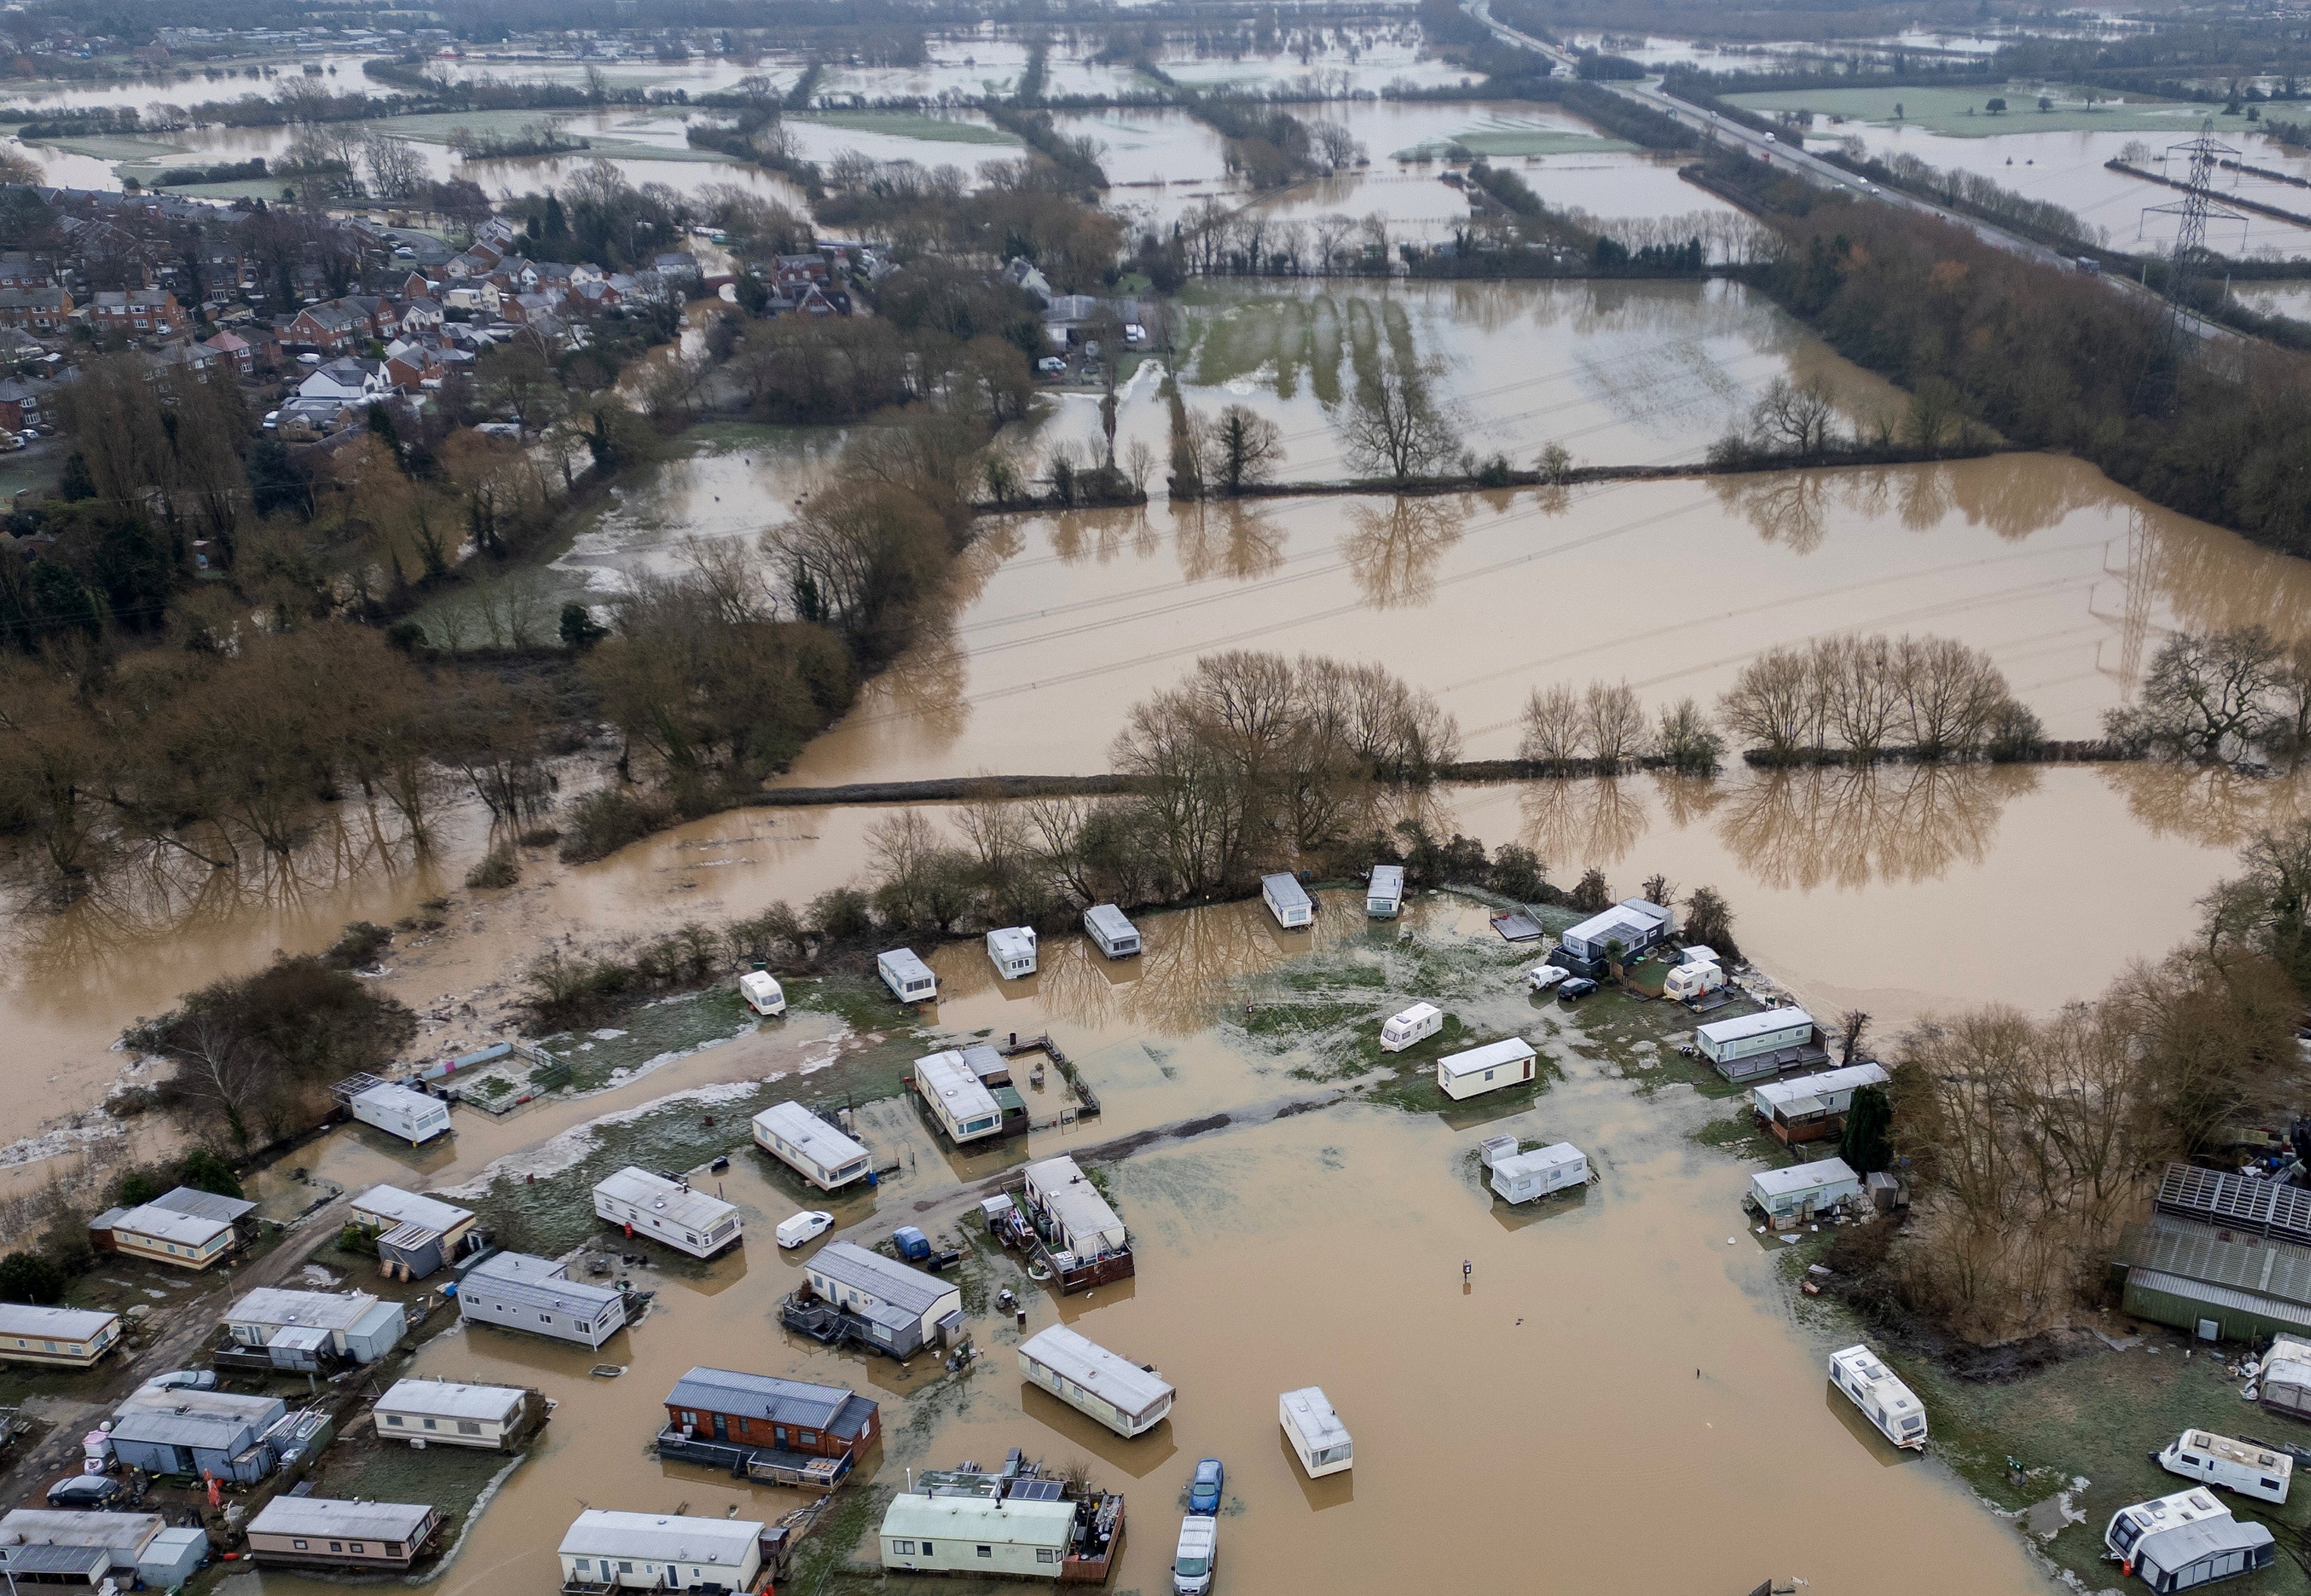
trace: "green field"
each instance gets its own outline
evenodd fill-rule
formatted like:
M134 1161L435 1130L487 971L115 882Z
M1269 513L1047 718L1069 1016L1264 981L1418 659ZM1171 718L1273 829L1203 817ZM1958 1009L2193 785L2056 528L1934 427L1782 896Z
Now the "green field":
M2075 90L2059 86L2043 91L2054 100L2051 111L2036 109L2041 88L2019 82L2001 87L1980 85L1961 88L1911 87L1773 91L1727 95L1727 102L1766 116L1791 110L1810 110L1818 118L1810 132L1818 136L1836 131L1831 117L1878 126L1913 126L1946 135L1984 137L2007 134L2089 131L2124 132L2186 130L2207 113L2207 107L2189 102L2150 100L2106 100L2092 108L2077 99ZM2010 108L2002 115L1990 115L1983 108L1990 98L2003 98Z
M900 111L824 111L793 117L792 121L817 124L845 130L931 142L1018 146L1019 141L1011 134L990 124Z

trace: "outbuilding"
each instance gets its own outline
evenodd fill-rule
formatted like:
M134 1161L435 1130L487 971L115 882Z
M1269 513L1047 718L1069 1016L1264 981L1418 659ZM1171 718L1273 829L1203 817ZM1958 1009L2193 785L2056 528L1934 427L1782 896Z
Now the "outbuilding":
M213 1475L221 1479L252 1484L270 1472L277 1461L262 1439L287 1413L286 1406L279 1398L242 1396L220 1392L168 1389L131 1394L117 1410L109 1434L115 1456L123 1466L161 1475Z
M1752 1177L1748 1202L1778 1228L1826 1213L1842 1202L1859 1196L1862 1186L1859 1176L1842 1158L1835 1157L1793 1167L1757 1172Z
M961 1331L964 1321L960 1287L848 1242L835 1241L813 1254L805 1268L812 1291L837 1307L865 1321L868 1333L877 1347L904 1357L925 1345L939 1345Z
M1490 1187L1512 1205L1531 1201L1559 1191L1585 1185L1589 1175L1585 1155L1570 1142L1561 1142L1499 1158L1491 1165Z
M742 1240L743 1217L737 1205L693 1188L686 1183L630 1166L611 1175L592 1187L597 1216L622 1227L628 1236L644 1236L695 1257L709 1258Z
M1438 1058L1435 1072L1436 1084L1450 1098L1462 1100L1534 1079L1537 1055L1530 1044L1521 1037L1512 1037Z
M1038 967L1038 949L1037 933L1031 926L993 929L986 934L986 948L999 976L1007 981L1023 978L1035 974Z
M48 1364L86 1368L118 1344L121 1332L121 1320L116 1313L0 1302L0 1361Z
M819 1189L831 1192L868 1176L873 1163L869 1149L800 1104L790 1100L772 1106L752 1117L753 1139L757 1146Z
M625 1323L624 1296L617 1290L568 1279L563 1264L528 1254L501 1252L473 1266L457 1287L461 1319L521 1330L597 1349Z
M432 1505L284 1495L273 1498L247 1525L249 1556L261 1566L316 1566L337 1569L404 1571L430 1549L446 1525L440 1511Z
M1626 899L1568 928L1560 937L1559 950L1583 965L1580 973L1592 976L1618 944L1619 957L1625 961L1657 943L1669 931L1672 911L1640 898Z
M259 1287L248 1292L227 1310L223 1322L229 1336L237 1346L296 1355L272 1358L275 1366L301 1369L315 1366L306 1349L318 1335L326 1351L360 1365L374 1364L397 1346L407 1328L404 1305L359 1291L330 1293Z
M1865 1087L1887 1085L1890 1078L1881 1065L1867 1062L1845 1067L1783 1080L1767 1081L1753 1088L1749 1095L1752 1110L1758 1123L1786 1145L1821 1140L1840 1132L1855 1091Z
M937 980L930 969L911 950L903 948L881 953L877 957L878 974L894 996L903 1003L916 1003L931 1001L937 997Z
M700 1588L738 1592L752 1591L760 1572L765 1524L759 1521L588 1509L580 1514L558 1547L566 1592L606 1592L621 1588L664 1592Z
M475 1214L448 1202L389 1185L376 1185L353 1200L353 1223L374 1234L382 1271L389 1277L413 1280L425 1278L467 1252L476 1240Z
M1696 1050L1728 1080L1743 1081L1827 1063L1828 1054L1819 1043L1816 1020L1803 1009L1784 1007L1702 1025L1694 1031Z
M1112 1206L1071 1157L1061 1155L1028 1165L1024 1172L1024 1195L1028 1210L1060 1250L1071 1253L1076 1262L1086 1262L1129 1250L1125 1226Z
M542 1410L543 1401L524 1387L468 1383L428 1378L404 1378L388 1389L371 1410L377 1435L386 1439L501 1451L510 1450L529 1428L533 1401Z
M353 1117L417 1146L450 1131L450 1112L447 1103L399 1082L379 1082L349 1095L346 1105Z
M1141 954L1143 948L1141 932L1115 904L1094 905L1084 912L1082 922L1086 932L1108 959L1115 959Z
M146 1591L172 1592L181 1589L209 1559L213 1548L206 1530L196 1527L170 1527L160 1530L139 1556L135 1566L136 1578Z
M1404 887L1404 868L1400 865L1376 864L1371 868L1368 882L1365 906L1368 918L1395 918L1400 914Z
M918 1095L949 1138L959 1145L999 1138L1005 1133L1005 1110L960 1051L950 1050L916 1059L911 1077Z
M1289 930L1308 928L1312 923L1313 902L1295 875L1287 872L1278 872L1262 877L1261 898L1280 927Z
M1025 1379L1128 1439L1147 1433L1167 1416L1175 1401L1175 1388L1158 1375L1116 1354L1066 1326L1053 1324L1021 1343L1018 1349L1019 1366Z

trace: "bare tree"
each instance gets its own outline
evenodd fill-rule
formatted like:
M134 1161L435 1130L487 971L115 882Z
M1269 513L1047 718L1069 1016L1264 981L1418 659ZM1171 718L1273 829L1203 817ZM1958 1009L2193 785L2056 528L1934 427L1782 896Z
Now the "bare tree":
M1755 741L1775 759L1785 759L1800 750L1819 745L1821 705L1817 679L1806 653L1792 646L1772 647L1745 664L1733 685L1720 700L1720 715L1735 735Z
M1816 643L1810 663L1818 678L1827 728L1837 734L1845 747L1862 759L1873 759L1885 743L1902 707L1902 693L1894 666L1894 650L1881 635L1866 638L1842 637Z
M2218 634L2178 633L2159 649L2134 705L2106 713L2106 732L2114 741L2174 757L2207 763L2242 758L2267 721L2263 701L2281 657L2281 648L2264 628L2253 625Z
M1796 385L1778 375L1769 383L1751 411L1751 426L1773 452L1810 459L1826 453L1837 409L1827 385L1814 377Z
M1607 775L1618 770L1625 760L1641 755L1646 727L1643 709L1634 690L1626 682L1610 684L1597 681L1588 687L1583 701L1583 719L1587 744Z
M1348 460L1358 469L1372 474L1386 474L1400 482L1433 473L1460 452L1461 437L1450 407L1435 395L1432 384L1443 372L1441 361L1410 362L1391 353L1383 355L1360 377L1346 411L1342 429Z
M1583 757L1588 728L1583 699L1569 685L1559 683L1530 690L1522 715L1522 732L1519 750L1519 758L1561 768L1570 765Z
M1276 423L1241 404L1230 404L1208 423L1199 416L1195 423L1205 430L1203 456L1208 464L1208 479L1224 495L1236 495L1246 486L1267 480L1286 455L1281 433Z
M1356 224L1352 219L1338 213L1328 213L1313 219L1311 224L1312 241L1312 259L1315 269L1320 274L1329 274L1337 265L1344 244L1356 230Z
M1689 773L1705 773L1715 770L1722 748L1722 740L1706 714L1690 696L1661 709L1654 742L1660 753L1676 771Z

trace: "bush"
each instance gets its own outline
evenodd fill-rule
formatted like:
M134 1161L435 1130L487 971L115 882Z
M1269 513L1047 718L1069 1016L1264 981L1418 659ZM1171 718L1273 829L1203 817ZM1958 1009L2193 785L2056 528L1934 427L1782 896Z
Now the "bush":
M520 846L527 847L542 847L550 846L561 840L562 834L559 828L552 827L539 827L522 832L518 839Z
M519 881L521 873L519 863L510 846L501 846L493 849L467 872L464 884L470 889L500 889L512 887Z
M54 1305L62 1299L68 1279L63 1268L54 1261L39 1253L14 1252L0 1258L0 1300L30 1305Z
M828 889L813 899L807 913L808 928L829 942L842 943L864 941L874 933L875 923L871 901L866 893L857 889L845 887Z
M1501 846L1495 854L1492 864L1492 886L1495 890L1509 898L1524 902L1543 901L1548 890L1542 861L1529 846L1511 842Z
M195 1148L184 1156L175 1184L238 1200L244 1197L243 1190L231 1163L218 1153L205 1148Z
M395 934L389 928L362 920L345 925L337 942L322 956L325 962L338 969L352 970L374 967Z
M661 797L623 787L599 789L578 799L569 809L569 825L562 837L560 856L566 863L584 863L600 859L674 822L673 808Z

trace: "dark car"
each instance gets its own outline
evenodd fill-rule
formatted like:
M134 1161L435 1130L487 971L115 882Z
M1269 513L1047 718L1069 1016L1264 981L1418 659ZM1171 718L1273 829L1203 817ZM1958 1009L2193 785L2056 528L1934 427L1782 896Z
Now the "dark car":
M47 1502L50 1508L86 1511L101 1510L113 1506L125 1494L125 1488L118 1479L106 1475L83 1474L62 1480L50 1488L47 1494Z
M1220 1459L1208 1457L1199 1461L1192 1478L1189 1501L1190 1514L1217 1515L1224 1490L1225 1467Z
M1566 1002L1576 1002L1598 991L1598 983L1588 978L1576 976L1561 983L1557 989L1560 1000Z

